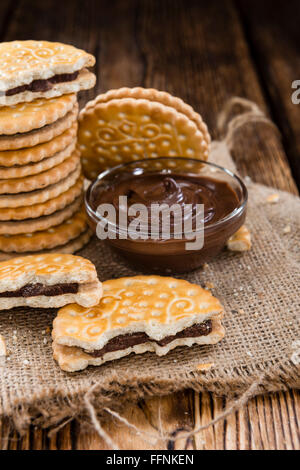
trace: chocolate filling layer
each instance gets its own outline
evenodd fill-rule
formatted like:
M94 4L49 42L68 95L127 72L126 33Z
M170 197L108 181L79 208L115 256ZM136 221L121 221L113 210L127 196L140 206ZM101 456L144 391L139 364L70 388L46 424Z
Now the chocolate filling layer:
M54 296L61 295L69 293L77 293L80 286L76 283L65 283L54 285L44 285L40 283L35 284L28 284L15 291L9 291L0 293L0 298L23 297L31 297L43 295L46 296Z
M114 351L122 350L132 346L148 342L155 342L160 346L164 346L168 344L174 340L179 338L183 338L205 336L212 332L212 320L207 320L199 324L196 324L183 330L179 332L175 335L168 336L159 341L151 338L145 333L141 332L116 336L110 340L108 342L103 348L99 350L89 351L84 351L88 354L93 357L102 357L106 353Z
M73 81L78 77L79 71L73 73L59 74L55 75L47 79L41 79L35 80L28 84L23 85L7 90L5 93L6 96L10 96L27 91L36 92L45 92L52 89L53 85L59 83Z

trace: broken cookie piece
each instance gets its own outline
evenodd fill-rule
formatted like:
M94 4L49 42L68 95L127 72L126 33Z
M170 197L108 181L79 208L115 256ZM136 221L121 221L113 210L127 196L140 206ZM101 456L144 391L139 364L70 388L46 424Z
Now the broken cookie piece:
M53 325L53 351L55 359L63 370L72 372L84 369L90 365L98 366L106 362L126 356L132 353L139 354L149 351L154 352L159 356L165 355L171 350L179 346L191 346L195 344L215 344L224 337L224 330L221 323L223 308L219 301L207 290L183 280L157 276L138 276L111 280L103 282L103 296L97 306L90 308L82 308L77 305L70 305L60 309Z
M0 333L0 358L6 357L7 355L6 343L4 338Z
M33 255L15 258L0 263L0 310L3 310L21 306L27 306L41 308L52 308L61 307L71 303L77 303L82 306L89 307L98 304L102 294L102 286L97 277L97 273L93 264L88 260L79 256L58 253L56 254L49 254Z
M91 54L70 45L55 42L26 40L22 41L1 42L0 46L0 105L5 106L11 106L23 102L32 101L40 97L49 98L69 93L73 93L93 87L95 83L95 75L87 70L86 68L94 65L95 59Z
M247 228L247 227L243 225L240 228L237 232L230 237L227 243L227 248L232 251L239 251L241 252L250 250L252 245L251 242L251 236L250 232Z

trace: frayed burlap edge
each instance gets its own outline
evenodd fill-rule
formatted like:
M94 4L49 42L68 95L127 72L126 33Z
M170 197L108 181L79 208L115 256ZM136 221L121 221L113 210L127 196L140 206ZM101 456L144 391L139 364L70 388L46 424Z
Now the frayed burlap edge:
M215 369L205 372L192 371L181 375L180 381L177 373L175 382L171 375L168 379L161 380L157 377L149 375L142 381L135 377L123 381L112 373L110 377L100 386L91 379L92 402L93 408L98 418L104 419L108 416L105 407L120 413L124 407L141 399L145 399L157 396L163 396L189 388L197 392L207 391L232 399L232 403L239 402L241 397L245 394L249 398L262 393L282 391L291 388L300 388L300 371L298 366L289 361L284 361L274 364L271 360L269 363L258 365L254 367L241 367L223 370ZM76 418L85 421L90 414L86 402L86 396L91 394L91 391L79 393L75 396L62 396L58 395L54 398L52 394L40 399L35 396L33 400L29 399L27 403L15 401L5 413L6 417L10 418L15 428L21 433L31 424L45 428L55 428L65 424L71 419ZM227 411L225 410L220 416L227 417ZM251 388L251 396L247 393Z

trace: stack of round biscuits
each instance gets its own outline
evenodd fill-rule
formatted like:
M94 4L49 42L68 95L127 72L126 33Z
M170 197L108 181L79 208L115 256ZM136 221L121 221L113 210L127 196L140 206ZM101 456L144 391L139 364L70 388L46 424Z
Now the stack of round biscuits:
M82 247L91 237L82 203L83 185L79 153L76 147L78 106L76 92L94 86L95 80L94 75L81 67L94 64L94 57L71 46L41 41L15 41L0 44L0 260L27 253L40 252L55 252L72 253Z

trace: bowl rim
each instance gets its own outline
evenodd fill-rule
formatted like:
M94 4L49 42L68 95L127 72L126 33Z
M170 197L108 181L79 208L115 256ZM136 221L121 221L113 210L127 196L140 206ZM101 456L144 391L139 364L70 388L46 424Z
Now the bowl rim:
M204 227L204 232L212 231L216 228L226 223L243 212L246 207L248 199L248 191L246 186L240 177L230 170L229 169L215 163L193 158L176 156L168 157L162 156L164 157L157 157L154 159L142 159L124 163L110 168L100 173L95 180L91 182L84 195L85 206L88 213L93 215L93 217L99 221L102 220L114 228L118 227L118 224L112 223L106 219L101 217L91 206L89 202L90 196L92 191L98 183L111 173L115 172L118 170L123 169L132 165L136 165L147 162L156 162L170 160L174 161L179 160L187 162L189 161L197 163L220 170L238 182L241 190L241 198L237 195L240 200L237 207L223 218ZM176 171L175 168L172 170Z

